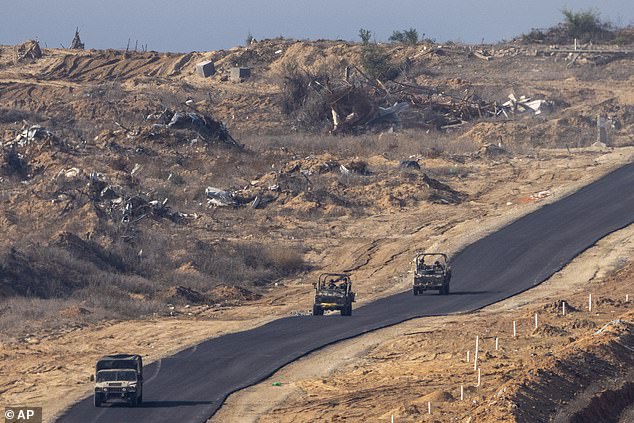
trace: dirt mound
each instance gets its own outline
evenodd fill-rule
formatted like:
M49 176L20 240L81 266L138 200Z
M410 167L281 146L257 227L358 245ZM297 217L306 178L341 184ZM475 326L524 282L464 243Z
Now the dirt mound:
M90 262L102 270L117 271L125 271L126 267L122 259L118 256L106 250L95 242L84 240L75 234L68 232L61 232L51 244L65 249L78 259Z
M203 304L209 301L209 298L203 294L190 288L183 286L177 286L171 287L163 291L159 295L160 297L169 302L181 304L181 303L196 304Z
M634 332L633 313L629 312L620 319L608 323L601 329L570 344L553 357L538 360L535 367L508 382L499 390L494 408L504 413L511 409L516 421L570 421L578 422L613 421L633 402L631 378L634 365L634 355L628 346L634 344ZM481 406L474 415L477 419L490 416L491 410Z
M564 309L563 305L565 302L565 310L566 314L580 311L579 309L570 304L570 302L565 299L561 299L556 301L549 304L544 305L542 308L543 311L553 314L562 314Z
M221 302L252 301L261 298L261 295L253 292L245 288L236 286L225 285L221 285L216 287L209 291L209 296L216 302Z
M446 391L435 391L417 399L417 401L424 402L424 403L431 402L449 402L455 400L454 396L450 393Z
M61 317L72 319L75 319L79 317L89 315L93 313L85 308L75 305L62 309L59 313Z
M534 329L531 333L532 336L545 336L549 337L556 336L564 336L568 335L568 331L560 327L547 324L543 324Z
M193 61L198 57L194 54L161 54L153 52L142 53L138 52L132 52L128 53L115 50L108 50L104 51L67 54L50 63L42 72L48 80L63 79L78 82L117 80L121 81L137 77L172 77L177 75Z

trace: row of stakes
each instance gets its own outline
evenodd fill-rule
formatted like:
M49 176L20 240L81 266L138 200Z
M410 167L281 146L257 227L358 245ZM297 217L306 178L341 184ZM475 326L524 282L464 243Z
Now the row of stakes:
M473 363L474 363L473 367L474 371L477 371L477 382L475 387L481 387L481 370L478 364L479 342L479 336L476 334L475 345L475 351ZM593 307L592 294L589 294L588 299L588 311L591 312ZM516 321L513 321L513 338L517 338L517 325ZM464 402L464 385L460 385L460 400ZM534 329L538 329L538 313L535 313L534 318ZM566 316L566 302L562 300L562 315ZM499 351L499 339L496 335L495 340L495 350ZM428 401L428 414L432 414L432 406L431 401ZM470 363L470 352L469 349L466 353L466 362ZM629 303L629 294L626 294L624 302ZM391 423L395 422L393 414L391 417Z

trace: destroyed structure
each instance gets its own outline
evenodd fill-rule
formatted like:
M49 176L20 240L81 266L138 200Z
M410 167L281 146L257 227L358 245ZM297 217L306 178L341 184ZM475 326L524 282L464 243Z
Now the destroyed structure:
M22 44L14 47L14 62L18 63L25 60L29 60L34 61L42 57L43 53L42 52L38 41L34 40L29 40Z
M84 48L84 43L81 41L78 28L77 28L75 32L75 35L73 39L69 48L72 49L76 49L83 50Z

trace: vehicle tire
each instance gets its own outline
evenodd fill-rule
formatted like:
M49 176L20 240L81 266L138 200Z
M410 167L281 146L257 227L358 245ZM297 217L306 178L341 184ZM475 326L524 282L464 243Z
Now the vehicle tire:
M440 295L448 295L449 293L449 285L445 285L439 290Z
M142 393L141 395L137 397L137 404L141 404L143 400Z
M95 393L94 398L94 406L97 407L101 407L103 400L100 395L96 395Z
M136 407L138 404L138 398L135 394L135 396L131 397L129 401L129 405L133 407Z
M347 305L342 309L341 310L341 315L344 316L351 316L352 314L352 305L350 304L348 305Z
M419 293L418 289L414 287L413 290L413 294L414 296L418 296L419 294Z
M313 315L316 316L321 316L324 314L324 310L320 307L315 305L314 307L313 305Z

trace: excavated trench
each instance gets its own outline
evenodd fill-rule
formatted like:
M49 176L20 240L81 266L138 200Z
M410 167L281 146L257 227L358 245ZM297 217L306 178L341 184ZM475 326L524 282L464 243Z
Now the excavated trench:
M629 414L628 408L634 406L634 382L627 382L622 385L620 389L606 390L592 397L586 407L572 414L569 419L569 423L591 423L605 421L627 421L625 413Z

